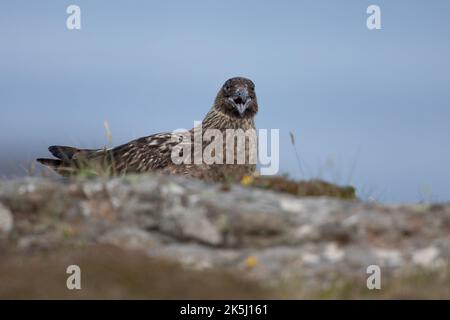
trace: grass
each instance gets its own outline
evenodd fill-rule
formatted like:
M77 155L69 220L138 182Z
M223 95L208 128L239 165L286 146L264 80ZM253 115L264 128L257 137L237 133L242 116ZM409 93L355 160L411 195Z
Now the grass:
M51 251L19 253L0 251L0 299L264 299L280 297L276 293L263 288L256 283L245 280L229 271L221 270L194 270L186 268L177 263L149 257L145 254L137 251L125 250L110 246L100 245L83 247L63 247ZM66 285L67 276L66 267L75 264L80 266L82 273L81 284L82 290L67 290Z
M177 263L150 257L139 251L123 250L112 246L101 245L62 247L51 251L19 253L0 247L0 299L142 299L450 299L450 271L449 267L433 270L414 269L397 276L382 276L381 290L369 290L366 286L366 279L352 274L343 274L330 284L324 287L310 288L306 287L301 278L290 279L284 284L268 287L261 283L244 279L240 273L219 268L212 270L193 270ZM82 273L82 289L72 291L66 289L66 267L73 264L80 266Z
M247 185L258 188L271 190L279 192L286 193L301 197L313 197L324 196L350 200L356 199L356 192L354 187L350 186L341 186L320 180L300 181L295 181L283 176L259 176L252 178L251 182L247 182L243 179L241 183Z
M450 282L450 270L447 266L443 268L434 270L415 269L407 271L402 275L396 276L395 278L391 276L382 278L380 290L371 290L367 289L364 279L337 281L327 289L322 291L317 292L311 295L312 298L323 299L418 299L450 299L450 286L446 285Z

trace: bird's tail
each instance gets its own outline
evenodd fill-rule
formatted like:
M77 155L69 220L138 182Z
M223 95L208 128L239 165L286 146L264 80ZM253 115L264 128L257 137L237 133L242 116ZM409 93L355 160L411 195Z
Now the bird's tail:
M84 150L72 147L64 146L50 146L48 149L52 155L59 159L64 160L70 160L74 159L75 155L76 155L82 152L88 152L92 150Z
M48 149L52 155L58 159L51 159L43 158L35 159L40 163L52 169L58 173L62 175L69 175L76 174L84 168L89 167L88 162L92 157L93 159L95 154L103 150L96 150L80 149L72 147L64 146L52 146L48 148Z

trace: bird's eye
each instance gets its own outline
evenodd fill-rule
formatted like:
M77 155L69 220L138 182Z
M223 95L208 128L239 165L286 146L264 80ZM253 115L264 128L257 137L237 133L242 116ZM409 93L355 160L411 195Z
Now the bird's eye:
M231 84L232 84L230 80L229 80L227 81L226 81L223 87L224 91L229 92L231 89Z

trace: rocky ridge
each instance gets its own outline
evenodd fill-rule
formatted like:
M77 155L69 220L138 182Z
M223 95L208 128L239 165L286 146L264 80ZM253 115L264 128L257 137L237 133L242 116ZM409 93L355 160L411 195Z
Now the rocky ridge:
M386 285L392 279L402 279L411 275L433 273L448 276L448 266L450 259L450 204L386 205L321 197L300 198L290 195L236 185L225 189L220 185L161 175L150 175L94 180L53 180L41 178L25 178L20 180L0 182L0 246L16 252L38 252L55 250L59 248L86 247L97 245L110 245L129 251L138 251L151 258L174 262L187 269L201 271L219 269L256 283L264 288L275 289L285 297L305 297L311 292L319 292L325 297L334 297L331 289L353 283L361 290L366 290L367 266L379 265ZM445 286L439 289L445 295L450 296Z

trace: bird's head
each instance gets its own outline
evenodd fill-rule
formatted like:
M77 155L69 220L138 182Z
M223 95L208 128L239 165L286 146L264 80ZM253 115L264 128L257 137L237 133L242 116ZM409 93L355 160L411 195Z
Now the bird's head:
M215 107L220 112L222 112L232 117L241 118L247 118L252 117L257 113L258 109L254 83L249 79L241 77L235 77L226 81L220 90L216 98Z

